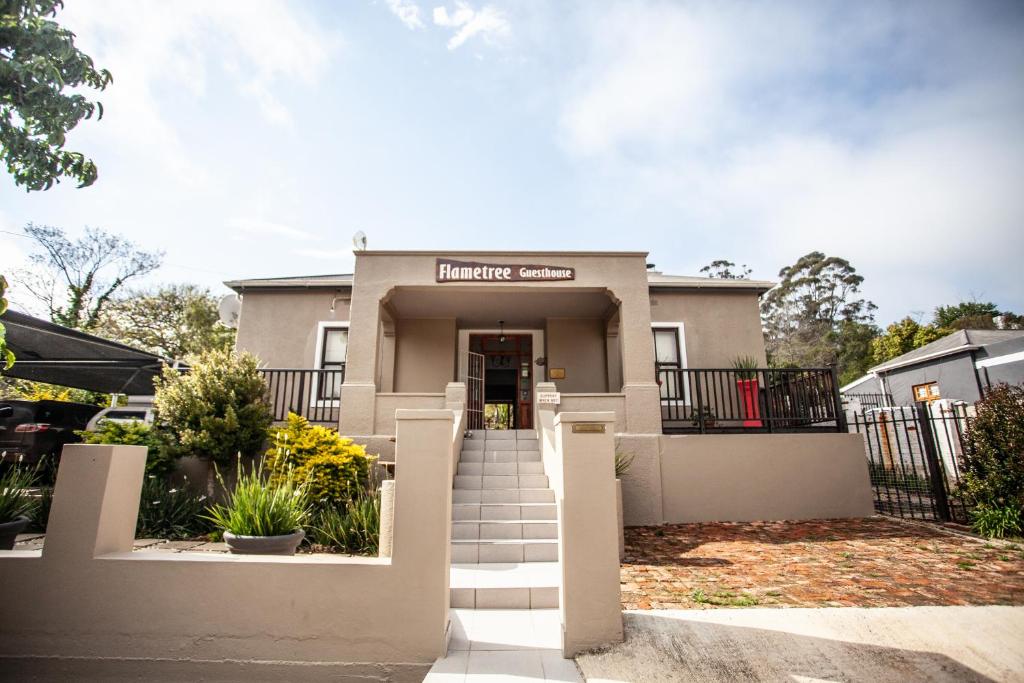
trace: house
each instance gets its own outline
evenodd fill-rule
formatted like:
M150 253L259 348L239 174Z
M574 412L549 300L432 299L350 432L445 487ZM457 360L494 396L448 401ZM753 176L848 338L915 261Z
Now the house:
M958 331L871 368L866 375L842 387L842 395L849 398L884 395L893 405L910 405L915 402L930 402L943 399L972 403L980 399L986 390L999 383L1018 384L1024 382L1024 330L967 329Z
M241 297L236 346L257 356L265 368L277 420L291 410L333 426L390 462L394 456L396 410L441 408L464 402L469 430L502 427L537 436L539 407L553 403L560 413L599 411L613 414L617 448L637 456L633 475L624 482L624 513L627 525L702 519L711 513L680 492L695 486L693 471L672 455L682 444L669 435L742 432L750 436L797 431L845 431L836 410L838 387L829 371L775 371L743 381L730 367L738 356L751 356L766 365L758 300L774 283L668 275L649 269L646 252L478 252L357 250L353 274L236 280L225 283ZM719 501L714 514L732 517L750 515ZM685 480L665 499L666 481ZM782 511L763 510L752 518L767 518ZM721 468L728 459L719 455L714 468Z

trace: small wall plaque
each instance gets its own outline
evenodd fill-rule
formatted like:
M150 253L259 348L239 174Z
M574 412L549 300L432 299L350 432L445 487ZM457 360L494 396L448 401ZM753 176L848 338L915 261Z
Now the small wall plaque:
M565 368L553 368L555 367L549 369L549 379L565 379Z
M537 392L536 399L537 397L537 403L541 405L547 404L548 405L556 405L560 404L560 392Z
M572 433L605 433L605 424L601 423L572 423Z

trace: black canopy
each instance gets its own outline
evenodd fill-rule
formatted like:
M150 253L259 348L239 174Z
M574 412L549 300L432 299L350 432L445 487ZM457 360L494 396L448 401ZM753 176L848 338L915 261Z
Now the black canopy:
M150 395L154 393L153 378L160 374L163 365L172 361L128 346L14 311L9 310L1 317L6 329L7 344L17 357L13 367L0 373L6 376L107 393L121 393L135 395Z

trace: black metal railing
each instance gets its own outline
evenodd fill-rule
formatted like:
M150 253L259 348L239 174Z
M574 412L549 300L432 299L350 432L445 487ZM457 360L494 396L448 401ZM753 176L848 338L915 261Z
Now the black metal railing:
M831 368L791 369L675 369L660 367L657 371L657 379L660 386L663 433L815 432L819 431L846 432L846 425L835 370Z
M893 406L894 403L892 395L888 393L843 393L842 396L844 403L851 403L856 402L863 409L877 408Z
M340 414L340 392L344 379L345 369L343 365L339 368L323 369L298 369L264 368L260 370L267 384L269 401L275 421L285 421L289 412L293 412L307 418L311 423L330 424L337 425Z
M961 465L969 428L973 419L973 409L964 404L948 406L919 404L911 406L888 407L852 412L849 430L862 436L868 461L876 511L882 514L932 521L968 523L970 506L960 493Z

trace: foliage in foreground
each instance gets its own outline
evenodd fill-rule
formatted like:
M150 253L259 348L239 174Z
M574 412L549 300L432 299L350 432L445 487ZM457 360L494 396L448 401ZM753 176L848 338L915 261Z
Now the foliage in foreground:
M166 477L150 474L143 479L136 533L136 538L156 538L173 540L191 538L203 535L212 530L212 525L204 516L206 509L206 497L192 492L186 487L171 487Z
M361 495L354 499L344 508L326 508L319 513L312 527L312 539L319 544L332 547L341 552L365 555L377 555L379 547L380 515L381 498L379 490L374 493Z
M246 473L239 460L235 487L228 491L226 502L211 507L205 517L223 531L245 536L273 536L290 534L306 525L311 515L311 509L302 486L297 486L288 478L271 484L265 477L262 464ZM223 478L219 482L224 486Z
M169 455L160 434L148 425L138 420L120 421L105 420L100 422L96 431L80 431L76 432L86 444L118 445L138 445L147 447L146 474L167 477L174 468L174 458Z
M0 523L10 522L21 516L31 516L36 503L26 489L30 488L35 482L36 472L32 469L19 466L14 466L7 469L0 478Z
M971 511L971 526L975 532L986 537L993 538L1019 537L1024 536L1024 518L1020 509L1009 506L1001 507L991 507L980 505Z
M342 508L359 495L368 487L370 467L377 458L366 454L365 448L338 434L335 430L309 423L307 419L294 413L289 413L286 426L270 430L271 446L266 455L271 482L279 482L289 479L295 484L303 487L309 499L319 508Z
M229 463L239 455L254 456L263 445L272 417L266 398L266 386L258 370L258 364L255 356L224 351L213 351L192 359L190 372L184 374L165 366L162 376L156 379L155 403L158 423L168 434L168 453L175 457L194 455L210 462L222 465ZM208 495L213 491L213 468L206 486Z
M111 72L95 67L92 59L76 47L73 33L52 20L63 3L59 0L8 0L0 4L0 51L3 55L3 71L0 80L0 155L17 184L28 190L46 190L63 177L73 178L81 188L90 185L98 178L96 164L80 153L64 150L66 136L81 120L103 115L102 105L87 99L82 93L85 87L103 91L112 80Z
M960 493L977 508L975 524L977 530L998 528L1017 520L1018 526L1024 510L1024 386L1012 386L1001 384L987 393L984 399L977 403L977 415L968 428L962 462ZM1007 533L1015 533L1007 527Z
M8 369L13 366L15 359L13 352L8 347L6 341L6 330L2 322L0 322L0 370ZM6 291L8 284L6 278L0 273L0 317L8 310L8 301L5 296Z

